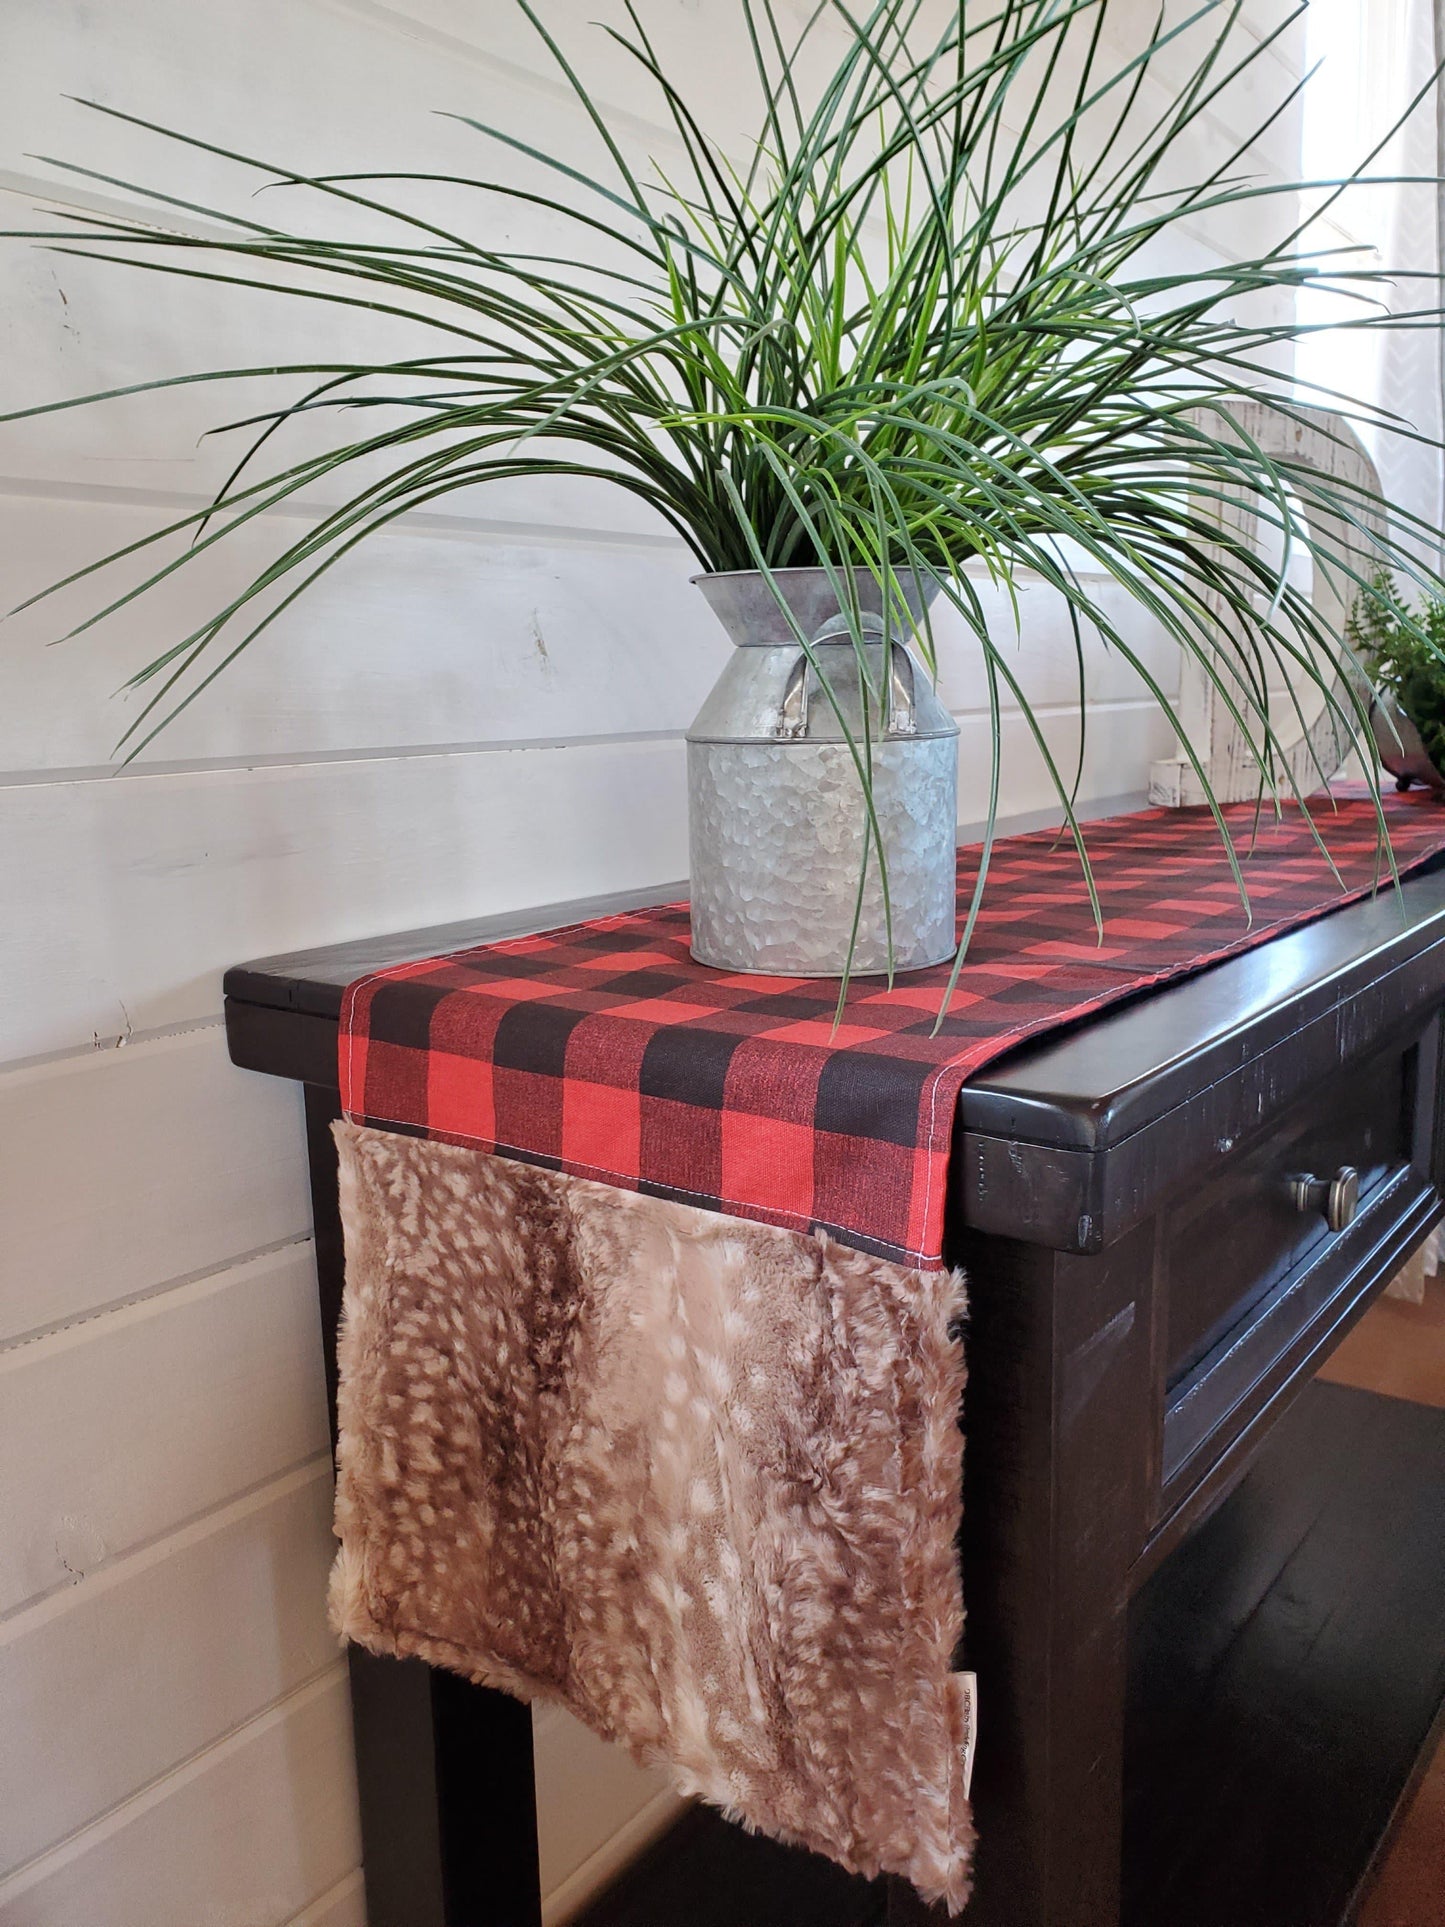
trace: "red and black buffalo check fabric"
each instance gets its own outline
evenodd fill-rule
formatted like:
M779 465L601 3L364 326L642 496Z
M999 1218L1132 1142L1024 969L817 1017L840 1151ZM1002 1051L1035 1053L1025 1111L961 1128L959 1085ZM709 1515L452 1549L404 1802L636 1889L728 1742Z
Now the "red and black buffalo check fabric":
M972 1073L1023 1040L1252 945L1387 883L1372 802L1352 797L1313 812L1348 893L1343 896L1298 808L1277 824L1240 805L1227 813L1253 905L1248 925L1213 819L1206 810L1152 810L1085 826L1106 926L1100 943L1074 848L1051 830L996 843L969 953L939 1034L932 1034L949 968L853 981L841 1024L834 1029L835 982L728 973L691 960L687 903L646 909L386 969L350 985L343 1001L340 1050L341 1105L353 1121L483 1148L570 1173L793 1229L820 1226L871 1252L930 1268L941 1264L947 1166L958 1091ZM1392 847L1402 872L1445 848L1445 807L1417 792L1386 800ZM962 849L958 864L962 907L976 877L978 848Z

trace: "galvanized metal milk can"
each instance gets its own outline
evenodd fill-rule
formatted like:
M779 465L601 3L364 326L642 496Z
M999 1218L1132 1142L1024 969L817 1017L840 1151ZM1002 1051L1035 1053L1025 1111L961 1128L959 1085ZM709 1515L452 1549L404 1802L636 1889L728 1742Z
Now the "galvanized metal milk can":
M713 573L694 578L737 649L688 732L693 955L709 965L770 974L821 976L841 975L847 961L868 832L858 771L837 711L862 748L864 701L869 705L873 795L887 861L895 969L919 968L945 960L955 947L957 727L907 643L935 586L907 578L885 631L882 588L867 570L855 570L867 680L865 688L849 623L824 569L777 570L773 577L828 680L830 699L765 577L755 572ZM870 853L852 968L858 973L885 971L889 946L876 850Z

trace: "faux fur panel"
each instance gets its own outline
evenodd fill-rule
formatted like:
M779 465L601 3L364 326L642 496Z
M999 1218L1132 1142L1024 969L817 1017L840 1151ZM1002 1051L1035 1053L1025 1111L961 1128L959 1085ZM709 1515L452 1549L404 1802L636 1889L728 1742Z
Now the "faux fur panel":
M910 1271L846 1247L548 1172L468 1149L338 1124L348 1281L340 1344L340 1451L332 1615L338 1631L378 1652L414 1655L529 1699L555 1697L599 1732L751 1827L821 1852L866 1875L893 1871L956 1909L966 1898L973 1827L963 1789L961 1704L949 1674L963 1619L956 1544L961 1506L962 1283L955 1275Z

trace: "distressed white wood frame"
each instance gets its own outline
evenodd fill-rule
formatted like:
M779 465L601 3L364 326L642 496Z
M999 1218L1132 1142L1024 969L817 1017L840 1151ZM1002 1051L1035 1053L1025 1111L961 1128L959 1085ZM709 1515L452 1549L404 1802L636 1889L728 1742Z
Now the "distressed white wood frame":
M1313 422L1300 421L1264 401L1244 401L1230 410L1240 432L1271 458L1284 458L1379 498L1381 485L1376 467L1350 424L1337 413L1320 414ZM1260 769L1222 691L1193 654L1182 655L1178 714L1181 727L1205 767L1214 796L1221 802L1251 800L1260 792ZM1328 701L1307 729L1301 725L1287 689L1269 690L1270 717L1278 746L1277 788L1282 796L1290 793L1291 783L1307 796L1338 774L1350 754L1351 743L1335 705L1349 710L1350 696L1343 679L1337 677ZM1197 771L1182 752L1151 765L1149 793L1153 804L1171 807L1202 803L1206 794ZM1367 540L1340 517L1311 511L1311 540L1327 555L1342 556L1367 577L1378 564ZM1351 593L1348 579L1315 558L1311 600L1324 628L1342 634ZM1262 524L1258 511L1242 500L1223 502L1201 503L1225 531L1259 548ZM1215 666L1224 684L1243 690L1232 649L1221 643ZM1222 632L1238 623L1219 595L1210 592L1203 600ZM1382 532L1382 517L1360 514L1372 536ZM1254 599L1263 614L1267 598L1258 593Z

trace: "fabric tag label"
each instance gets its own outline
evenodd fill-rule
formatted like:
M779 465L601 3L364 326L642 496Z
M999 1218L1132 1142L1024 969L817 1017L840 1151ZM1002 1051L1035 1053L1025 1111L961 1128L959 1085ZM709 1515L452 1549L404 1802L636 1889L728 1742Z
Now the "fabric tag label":
M950 1675L950 1684L957 1700L961 1729L961 1745L964 1797L968 1798L970 1794L977 1740L978 1704L977 1674L969 1671Z

